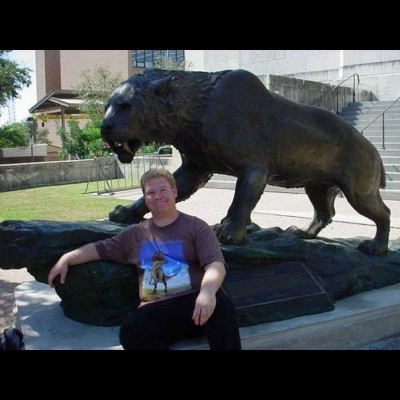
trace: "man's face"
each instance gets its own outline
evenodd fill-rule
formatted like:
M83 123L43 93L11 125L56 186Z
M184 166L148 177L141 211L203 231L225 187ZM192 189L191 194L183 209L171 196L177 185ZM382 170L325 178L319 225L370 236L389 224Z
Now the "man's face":
M160 213L167 213L176 209L175 202L177 195L177 191L176 187L172 188L168 182L164 177L149 179L144 186L144 196L145 202L147 206L153 215L156 215Z

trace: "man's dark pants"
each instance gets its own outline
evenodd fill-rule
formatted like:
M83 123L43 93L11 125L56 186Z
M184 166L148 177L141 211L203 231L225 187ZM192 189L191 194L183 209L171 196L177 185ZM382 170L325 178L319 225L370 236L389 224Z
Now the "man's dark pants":
M134 310L126 317L121 326L120 333L120 341L124 349L129 350L168 350L171 343L185 338L206 335L211 350L241 350L241 345L239 333L235 318L235 306L220 288L216 295L216 307L211 317L203 326L195 325L192 318L198 292L167 300L147 304Z

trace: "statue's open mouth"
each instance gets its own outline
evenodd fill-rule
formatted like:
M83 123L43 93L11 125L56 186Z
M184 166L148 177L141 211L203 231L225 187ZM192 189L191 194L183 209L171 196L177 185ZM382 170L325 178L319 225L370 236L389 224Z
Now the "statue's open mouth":
M130 163L141 145L141 141L137 139L134 139L126 141L108 141L112 149L122 163Z
M119 148L121 147L126 151L134 156L135 154L130 148L128 142L122 142L124 143L118 142L114 142L113 144L115 148Z

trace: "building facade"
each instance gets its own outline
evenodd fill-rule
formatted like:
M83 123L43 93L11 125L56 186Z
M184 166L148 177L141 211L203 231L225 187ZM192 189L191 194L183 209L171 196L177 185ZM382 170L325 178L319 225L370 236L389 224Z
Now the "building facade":
M152 67L159 56L167 56L177 63L184 62L189 70L210 71L241 68L252 72L261 78L264 83L269 81L268 76L275 75L334 85L355 74L360 78L359 89L371 91L373 100L394 100L400 96L400 50L36 50L37 97L39 101L30 109L40 128L47 128L52 145L61 146L61 142L56 133L56 126L71 117L81 119L82 124L87 122L79 111L79 103L75 89L81 80L83 72L94 69L99 66L104 66L113 74L119 73L123 79Z
M74 90L82 78L82 74L88 70L92 70L100 66L106 66L109 71L114 74L118 73L124 78L126 78L134 73L134 69L132 63L131 51L127 50L36 50L37 99L41 99L53 90Z

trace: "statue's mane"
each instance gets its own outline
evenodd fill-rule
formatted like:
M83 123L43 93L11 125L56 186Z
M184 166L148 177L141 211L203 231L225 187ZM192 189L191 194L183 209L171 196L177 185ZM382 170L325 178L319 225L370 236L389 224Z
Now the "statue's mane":
M135 95L142 99L146 107L146 113L150 118L156 114L159 126L164 128L168 128L175 124L192 122L197 123L201 121L206 107L210 102L210 98L218 82L224 75L231 71L211 72L191 71L148 69L143 74L133 75L125 82L133 85L135 89ZM156 83L163 80L167 80L171 78L167 92L165 95L156 94L152 88L152 84Z

